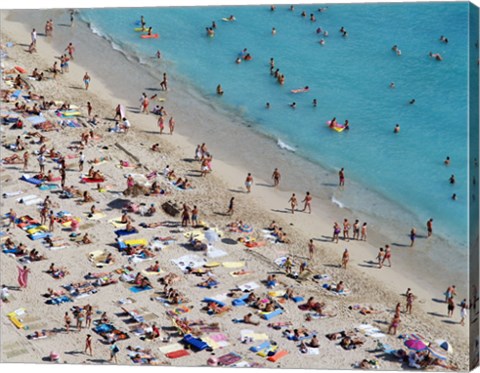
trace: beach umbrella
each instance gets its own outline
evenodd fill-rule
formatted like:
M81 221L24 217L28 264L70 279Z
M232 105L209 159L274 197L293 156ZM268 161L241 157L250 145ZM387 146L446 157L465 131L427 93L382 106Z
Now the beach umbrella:
M406 341L405 340L404 345L407 347L412 350L418 351L422 351L426 349L427 349L427 345L423 342L420 340L414 339L410 339Z
M448 341L444 340L436 340L436 342L441 348L449 353L452 353L453 351L452 345Z
M439 359L442 360L447 360L447 358L444 354L444 353L438 350L431 347L428 347L429 352L434 356Z
M204 234L206 239L207 239L208 243L210 244L219 240L219 237L217 233L212 229L208 229Z

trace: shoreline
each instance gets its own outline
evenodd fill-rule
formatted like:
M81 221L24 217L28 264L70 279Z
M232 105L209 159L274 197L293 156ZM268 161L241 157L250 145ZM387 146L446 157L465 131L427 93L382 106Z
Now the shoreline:
M330 223L333 222L332 209L326 208L327 212L318 215L317 211L320 205L316 200L313 205L314 212L311 217L304 214L297 214L293 217L288 217L282 215L272 215L272 211L287 205L287 201L291 192L282 190L271 193L272 189L254 185L254 191L250 197L244 196L242 202L258 204L267 215L283 220L288 227L290 233L292 223L300 232L295 232L304 237L317 237L331 233ZM409 273L399 273L397 269L386 269L379 271L371 269L364 270L356 268L351 272L356 276L358 272L362 277L366 274L378 284L382 284L395 293L403 292L408 287L415 287L415 294L426 303L420 307L437 312L443 311L444 305L438 305L431 302L432 291L443 291L449 284L437 284L439 288L418 288L418 284ZM233 164L214 158L214 174L207 176L235 191L229 194L237 196L236 192L241 188L247 169L238 164ZM169 138L168 148L173 149L180 157L191 158L195 145L192 141L191 137L187 138L177 134ZM92 78L91 91L98 94L110 102L113 110L115 103L121 102L128 106L128 101L116 99L114 92L108 89L109 84L102 84L102 78L94 72L89 72ZM377 251L369 244L368 246L357 242L350 242L349 246L351 254L351 261L356 264L372 259ZM340 257L344 244L334 246L337 250L332 250L333 244L321 243L327 239L323 238L316 242L317 246L324 245L321 250L323 260L323 253L329 260ZM155 120L151 118L139 118L140 115L128 114L135 118L133 131L137 132L135 126L155 134L156 126ZM80 84L84 69L74 61L68 79L71 83L74 76L74 82ZM47 47L42 37L39 41L39 57L52 52L52 46ZM288 251L299 250L305 254L306 240L294 244ZM26 25L22 25L25 35L18 38L28 39L28 30ZM453 333L458 333L466 337L466 328L460 333L457 328ZM256 184L266 184L265 180L260 180L256 177ZM225 208L228 197L226 195L224 205L218 207L223 210ZM181 124L177 118L179 125L179 132L182 133ZM312 223L311 222L321 220L322 224ZM394 252L394 264L398 253ZM140 126L136 126L135 122L142 122ZM277 158L279 154L275 154L271 157ZM20 24L19 26L11 29L19 30ZM338 211L335 215L338 222ZM207 116L208 112L200 114ZM300 256L300 251L294 253ZM9 31L5 35L11 36ZM167 106L171 100L167 99ZM2 28L7 27L2 23ZM172 111L177 115L177 110ZM208 120L206 116L201 118ZM142 141L146 139L144 134ZM245 201L246 197L251 199ZM410 280L405 279L410 276ZM264 221L264 225L268 222Z

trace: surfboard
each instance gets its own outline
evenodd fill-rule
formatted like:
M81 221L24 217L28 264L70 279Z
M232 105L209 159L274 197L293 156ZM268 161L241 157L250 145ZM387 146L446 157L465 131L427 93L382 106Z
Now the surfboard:
M136 27L138 28L134 28L134 31L139 32L145 31L146 33L148 30L148 28Z
M15 66L15 68L18 72L23 74L27 72L25 69L19 66Z
M226 18L222 18L222 21L229 22L231 22L235 20L234 18L233 20Z
M141 38L146 39L154 38L158 38L159 36L159 34L153 34L149 35L147 34L145 35L141 35Z

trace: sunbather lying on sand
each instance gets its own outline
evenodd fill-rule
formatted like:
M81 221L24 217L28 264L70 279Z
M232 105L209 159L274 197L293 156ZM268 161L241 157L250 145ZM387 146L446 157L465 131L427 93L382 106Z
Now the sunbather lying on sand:
M173 273L170 273L168 274L162 278L158 278L160 279L158 281L162 284L168 285L169 286L173 284L175 282L180 280L181 278L177 275Z

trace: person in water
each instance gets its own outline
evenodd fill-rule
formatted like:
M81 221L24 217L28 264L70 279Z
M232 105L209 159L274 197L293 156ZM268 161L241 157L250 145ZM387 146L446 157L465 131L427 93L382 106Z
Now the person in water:
M394 133L399 133L400 132L400 128L399 124L396 124L395 128L394 129Z
M223 95L224 92L222 87L221 84L218 84L217 89L216 87L217 95Z

